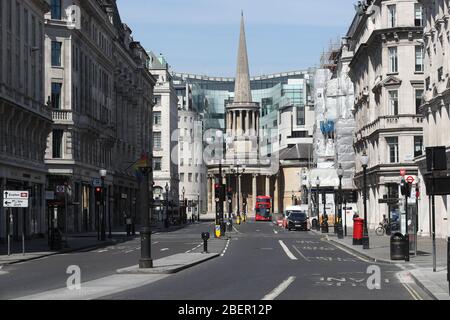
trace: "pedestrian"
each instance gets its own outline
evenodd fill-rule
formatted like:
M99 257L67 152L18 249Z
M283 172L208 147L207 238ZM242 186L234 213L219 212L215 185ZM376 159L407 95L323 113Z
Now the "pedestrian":
M124 211L124 215L126 227L127 236L131 236L132 228L132 220Z

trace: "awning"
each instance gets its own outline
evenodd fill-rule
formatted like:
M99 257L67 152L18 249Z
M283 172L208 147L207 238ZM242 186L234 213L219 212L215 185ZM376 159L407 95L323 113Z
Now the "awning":
M316 183L317 177L319 177L320 183L320 188L324 188L328 187L339 188L339 178L336 169L332 168L321 168L319 169L311 169L309 173L306 173L306 180L304 177L302 180L302 185L308 187L309 185L309 178L311 181L311 185L314 189L316 187Z

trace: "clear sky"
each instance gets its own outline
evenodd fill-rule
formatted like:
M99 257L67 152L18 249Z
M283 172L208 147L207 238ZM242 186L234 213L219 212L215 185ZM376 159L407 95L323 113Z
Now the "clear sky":
M321 52L328 47L331 40L336 40L345 34L355 14L354 5L357 0L117 0L122 19L133 31L134 39L156 54L163 53L173 71L185 72L215 76L235 76L241 8L244 12L250 69L251 74L255 75L305 69L319 64Z

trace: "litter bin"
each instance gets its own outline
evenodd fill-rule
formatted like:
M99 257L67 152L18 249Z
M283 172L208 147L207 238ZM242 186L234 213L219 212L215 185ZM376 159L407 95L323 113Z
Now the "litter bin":
M353 227L353 245L362 245L363 233L364 219L358 218L353 219L354 222Z
M404 260L405 258L405 251L407 243L406 238L400 233L396 233L391 236L390 241L390 254L391 260Z

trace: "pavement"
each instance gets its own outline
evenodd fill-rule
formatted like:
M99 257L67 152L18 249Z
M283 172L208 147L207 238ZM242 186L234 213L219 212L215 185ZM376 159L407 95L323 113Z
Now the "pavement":
M364 249L360 246L354 246L352 238L353 231L352 228L348 228L348 236L343 239L338 239L332 228L330 228L330 233L326 235L330 241L338 244L372 261L396 265L408 272L420 287L438 300L450 300L449 288L449 284L447 280L447 240L443 239L436 239L436 272L433 272L432 241L429 237L418 237L417 244L417 255L410 255L410 262L400 261L392 261L390 258L390 236L378 236L372 231L369 232L370 249Z

